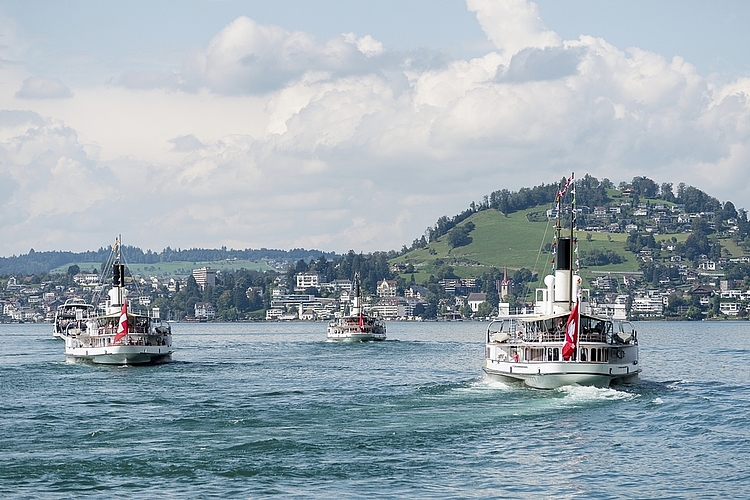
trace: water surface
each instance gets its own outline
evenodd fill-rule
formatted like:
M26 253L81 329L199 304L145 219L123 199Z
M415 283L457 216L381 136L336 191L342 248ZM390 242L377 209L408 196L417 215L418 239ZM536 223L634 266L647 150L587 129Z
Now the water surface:
M377 343L339 343L326 341L324 323L174 324L174 363L143 367L115 367L65 363L62 342L51 339L51 325L0 325L0 495L4 498L74 498L84 494L93 498L253 498L266 495L306 498L750 498L750 432L747 424L750 406L750 324L745 322L701 323L638 322L643 379L633 387L605 389L574 387L542 392L485 380L482 374L484 322L410 323L389 322L388 341Z

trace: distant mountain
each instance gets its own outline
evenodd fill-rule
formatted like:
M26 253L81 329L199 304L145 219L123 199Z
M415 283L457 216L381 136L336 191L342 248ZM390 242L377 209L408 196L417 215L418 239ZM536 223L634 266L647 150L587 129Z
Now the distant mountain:
M295 249L289 250L268 249L264 248L259 249L229 250L224 247L220 249L198 249L174 250L169 247L157 253L150 250L143 252L141 248L130 246L123 246L122 251L124 259L131 264L155 264L163 262L207 262L237 259L254 261L267 260L279 261L292 263L301 260L309 261L324 256L330 259L337 255L333 252L326 252L318 250ZM0 275L6 275L15 273L27 275L46 272L67 264L77 262L89 262L98 265L105 262L111 253L111 246L97 250L77 253L57 251L36 252L32 249L26 254L9 257L0 257Z

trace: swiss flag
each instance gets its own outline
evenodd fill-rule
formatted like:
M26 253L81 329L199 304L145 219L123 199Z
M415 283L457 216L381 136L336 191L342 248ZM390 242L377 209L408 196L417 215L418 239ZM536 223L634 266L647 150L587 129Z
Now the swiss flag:
M124 301L121 312L118 329L114 339L113 343L116 343L127 334L128 330L127 307L127 303L128 302Z
M565 333L565 341L562 350L562 356L564 360L568 361L575 352L578 340L579 322L579 317L578 313L579 305L577 301L574 307L570 314L566 324Z

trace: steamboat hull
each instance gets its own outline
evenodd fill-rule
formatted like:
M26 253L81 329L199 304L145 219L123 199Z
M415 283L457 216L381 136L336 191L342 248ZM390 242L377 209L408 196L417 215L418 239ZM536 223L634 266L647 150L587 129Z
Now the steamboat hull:
M143 346L109 346L104 348L80 348L70 349L66 351L66 360L72 362L90 362L96 364L121 365L133 365L156 364L170 362L173 351L166 346L146 348Z
M386 335L383 333L359 332L335 332L329 331L326 337L330 340L341 341L382 341L386 339Z
M541 363L531 363L499 362L487 359L483 368L485 373L492 378L507 383L521 383L529 387L539 389L553 389L570 385L594 386L602 388L617 384L632 384L637 382L641 370L635 364L613 364L564 362L554 363L545 362Z

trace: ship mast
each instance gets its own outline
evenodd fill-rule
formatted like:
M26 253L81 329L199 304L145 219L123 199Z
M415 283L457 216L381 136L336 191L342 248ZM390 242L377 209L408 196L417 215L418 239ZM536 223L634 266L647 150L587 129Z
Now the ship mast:
M570 177L562 181L556 197L555 208L557 212L555 230L554 252L552 273L555 277L555 287L554 302L561 308L567 308L568 311L572 310L574 285L573 280L573 254L578 252L574 247L576 242L574 234L576 213L575 206L575 189L574 174ZM570 188L571 205L570 224L570 234L562 237L562 219L563 207L562 202L567 193Z
M113 306L121 306L124 302L125 272L125 266L121 262L121 235L118 235L115 244L116 249L113 249L114 256L112 285L116 293L112 298L114 303Z

